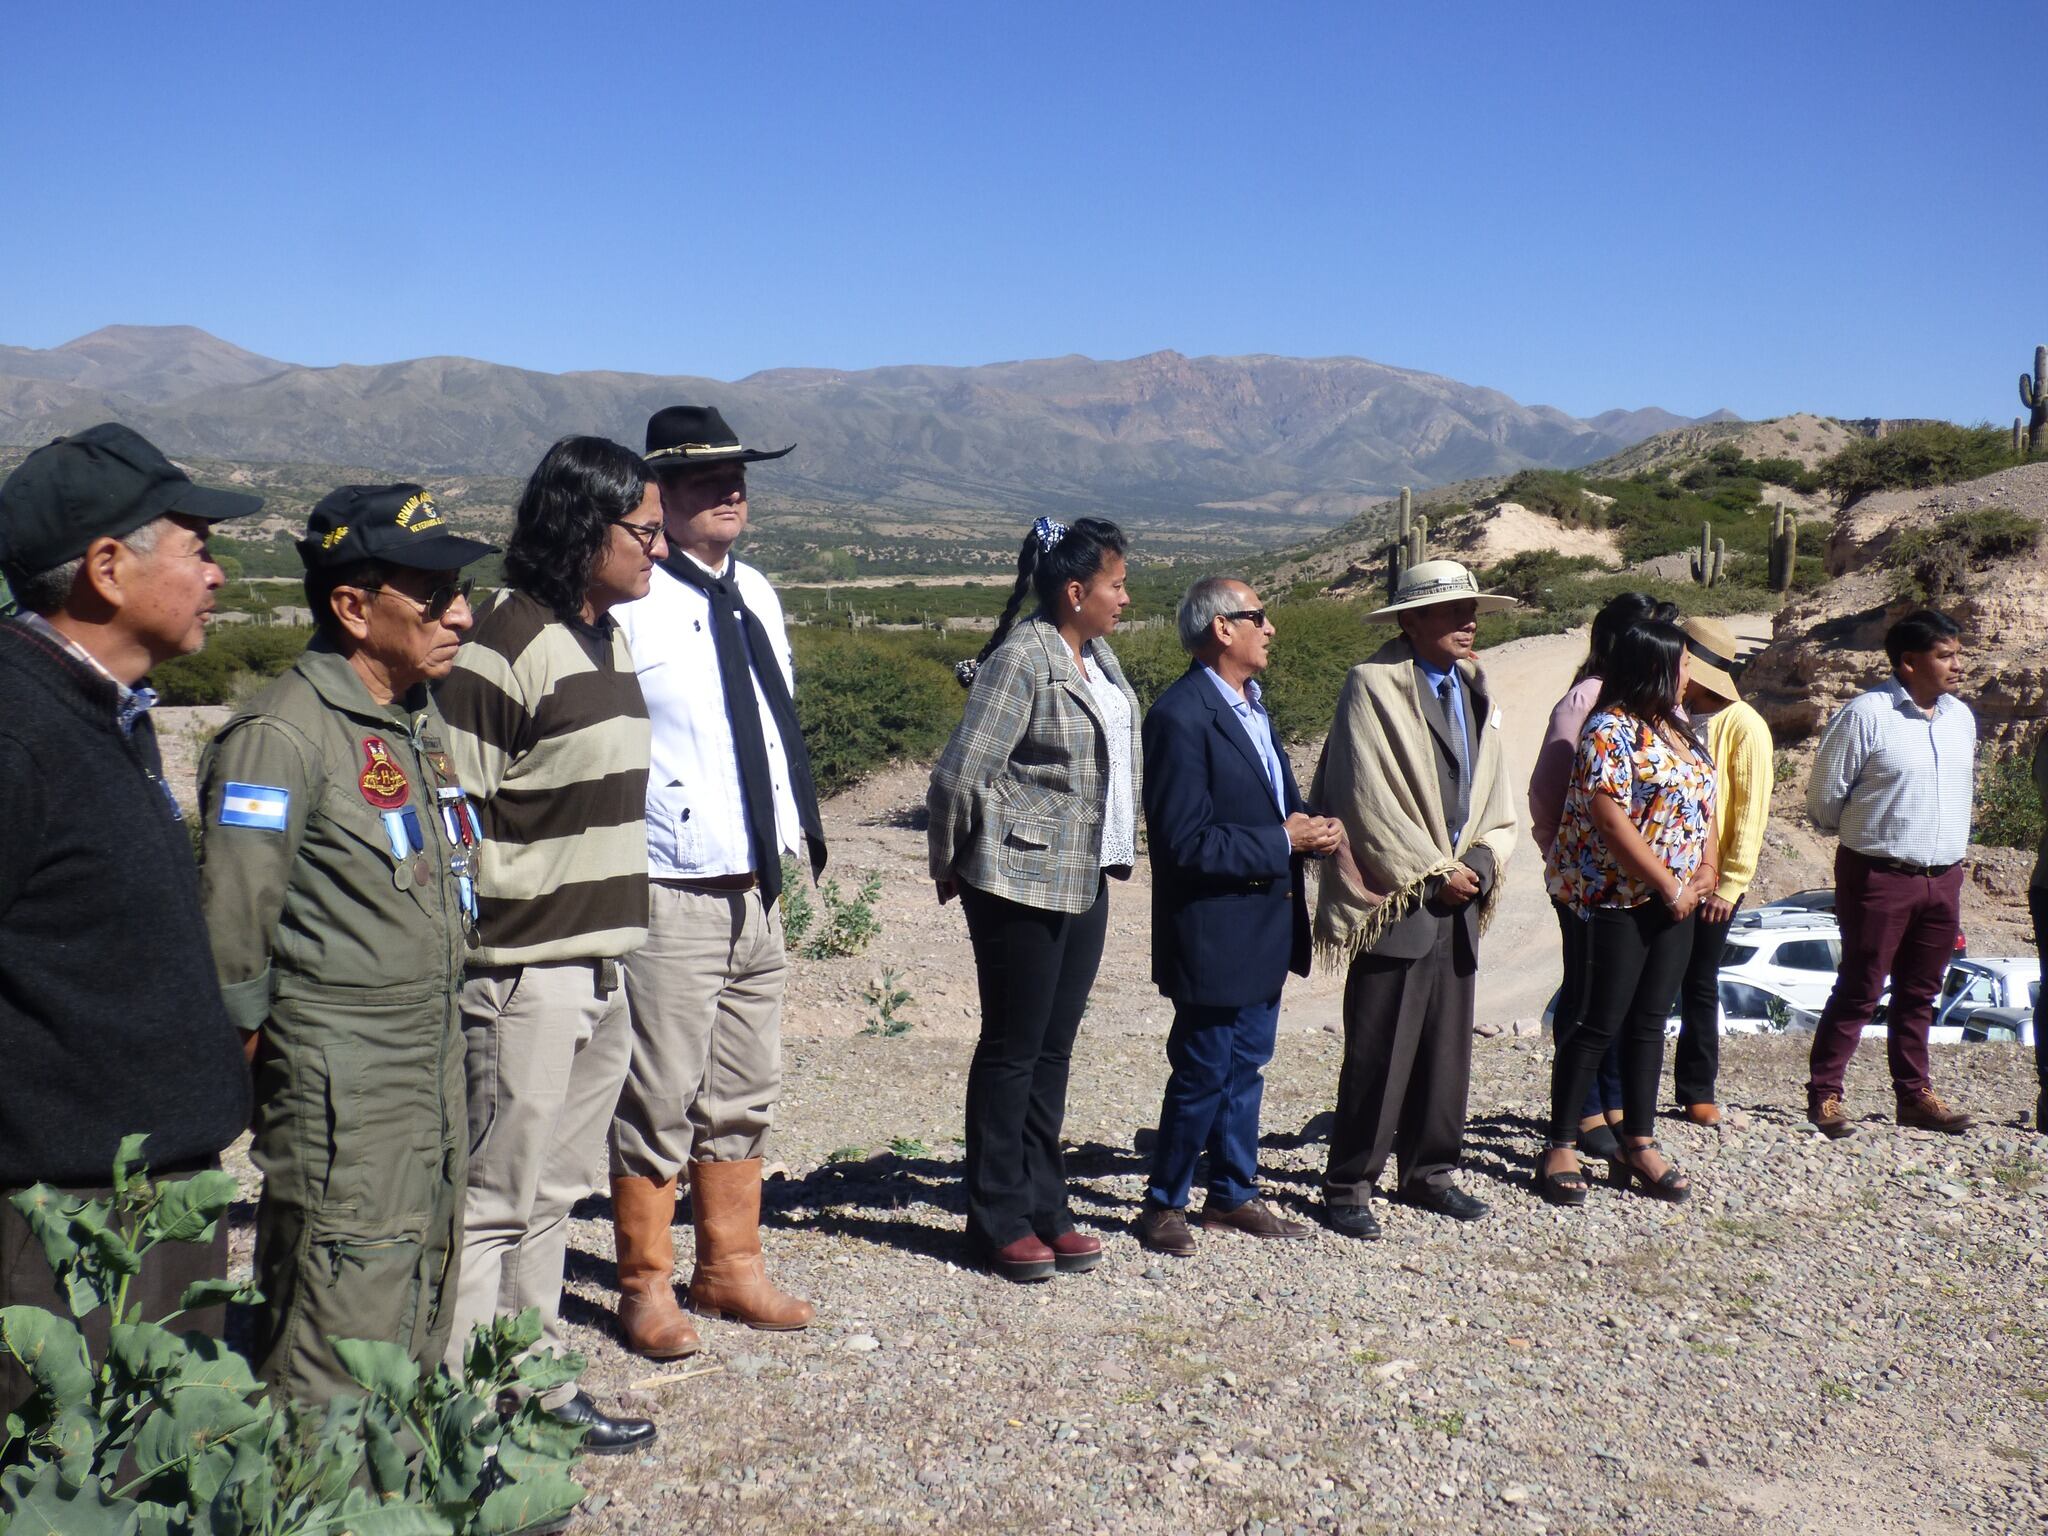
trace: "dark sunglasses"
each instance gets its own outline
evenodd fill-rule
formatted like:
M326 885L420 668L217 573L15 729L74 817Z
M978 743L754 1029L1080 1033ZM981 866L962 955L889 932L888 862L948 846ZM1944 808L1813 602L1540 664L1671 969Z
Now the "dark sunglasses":
M1267 618L1267 610L1263 608L1228 612L1218 616L1229 621L1243 620L1252 622L1255 626L1263 628Z
M612 519L612 524L627 531L638 544L644 554L651 554L656 539L662 534L664 525L660 523L646 525L633 523L624 519Z
M436 621L444 617L458 598L467 601L473 589L473 578L464 577L456 581L433 590L424 601L396 589L382 586L364 589L374 594L381 593L397 596L416 606L424 620Z

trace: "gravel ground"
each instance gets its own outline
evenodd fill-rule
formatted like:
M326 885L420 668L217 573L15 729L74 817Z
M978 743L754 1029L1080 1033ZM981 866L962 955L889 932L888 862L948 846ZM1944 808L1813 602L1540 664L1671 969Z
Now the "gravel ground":
M1739 1110L1720 1132L1667 1122L1663 1138L1696 1179L1693 1202L1672 1208L1598 1184L1583 1212L1552 1212L1526 1186L1548 1079L1544 1043L1509 1037L1478 1043L1464 1184L1494 1206L1471 1227L1389 1205L1383 1242L1362 1245L1326 1232L1289 1245L1207 1235L1192 1261L1147 1255L1128 1233L1145 1181L1133 1129L1150 1125L1165 1072L1160 1034L1082 1034L1068 1120L1075 1212L1107 1247L1097 1272L1020 1288L966 1268L957 1162L967 1042L915 1036L792 1041L780 1149L789 1171L766 1189L770 1270L821 1308L810 1331L776 1336L705 1321L703 1355L661 1367L624 1354L611 1331L611 1234L602 1199L578 1207L566 1315L600 1401L658 1417L662 1437L650 1455L584 1462L590 1533L701 1532L1794 1532L1933 1533L2041 1531L2048 1516L2048 1207L2042 1195L2048 1143L2022 1126L2032 1099L2030 1064L2011 1046L1936 1047L1937 1081L1984 1122L1958 1139L1890 1126L1875 1041L1851 1073L1858 1136L1828 1144L1796 1118L1804 1042L1747 1037L1725 1043L1724 1097ZM1284 1033L1265 1102L1264 1181L1282 1206L1311 1213L1339 1056L1333 1036Z
M601 1200L580 1207L572 1254L574 1332L601 1400L653 1412L663 1427L656 1451L626 1463L586 1461L590 1531L1565 1532L2038 1532L2048 1514L2048 1297L2042 1185L2048 1142L2021 1127L2032 1097L2030 1065L2010 1046L1937 1048L1937 1080L1985 1123L1959 1139L1889 1125L1880 1060L1867 1048L1852 1074L1859 1135L1828 1144L1795 1117L1803 1041L1731 1039L1723 1079L1736 1124L1718 1132L1667 1122L1664 1139L1695 1177L1695 1200L1675 1209L1598 1184L1583 1212L1552 1212L1527 1188L1549 1060L1541 1041L1505 1038L1478 1044L1465 1184L1495 1208L1471 1227L1389 1205L1377 1245L1318 1231L1306 1244L1207 1236L1188 1262L1146 1254L1127 1231L1145 1182L1132 1128L1150 1125L1164 1073L1160 1037L1083 1033L1068 1120L1075 1213L1108 1250L1097 1272L1019 1288L966 1268L957 1162L966 1043L926 1038L809 1040L791 1046L782 1150L791 1172L767 1188L771 1271L821 1306L809 1332L776 1336L705 1322L705 1354L665 1368L623 1354L609 1331L609 1229ZM1283 1206L1312 1212L1339 1043L1315 1030L1284 1035L1266 1099L1265 1184ZM631 1384L666 1370L703 1374L635 1392Z

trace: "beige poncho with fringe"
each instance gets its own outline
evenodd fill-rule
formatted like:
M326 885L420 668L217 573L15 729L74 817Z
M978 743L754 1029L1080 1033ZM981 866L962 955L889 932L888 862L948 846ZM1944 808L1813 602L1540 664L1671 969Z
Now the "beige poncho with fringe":
M1454 844L1448 833L1432 732L1423 715L1420 675L1409 640L1399 636L1349 672L1314 779L1309 804L1344 823L1348 843L1324 869L1314 931L1315 953L1326 967L1339 968L1372 946L1425 898L1429 882L1451 872L1474 845L1485 845L1494 857L1495 877L1478 901L1481 932L1489 922L1518 833L1498 707L1489 699L1478 733L1468 821ZM1461 677L1476 701L1484 691L1475 662L1459 663Z

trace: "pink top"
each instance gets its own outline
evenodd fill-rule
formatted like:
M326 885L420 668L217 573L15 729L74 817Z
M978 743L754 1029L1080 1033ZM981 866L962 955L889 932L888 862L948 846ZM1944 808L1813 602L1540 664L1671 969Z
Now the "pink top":
M1552 710L1529 785L1528 801L1535 840L1547 858L1555 843L1584 728L1597 703L1602 683L1598 677L1589 677L1574 685Z

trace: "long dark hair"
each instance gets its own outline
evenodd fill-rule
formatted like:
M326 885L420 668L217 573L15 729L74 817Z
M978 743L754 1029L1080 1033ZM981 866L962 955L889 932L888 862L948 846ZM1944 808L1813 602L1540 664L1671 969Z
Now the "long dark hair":
M1015 585L990 638L973 660L960 663L955 669L962 686L971 686L977 669L1011 632L1027 592L1035 592L1040 610L1055 614L1064 602L1064 590L1071 581L1086 584L1099 572L1107 555L1125 556L1127 541L1118 526L1104 519L1082 518L1067 526L1041 516L1024 537L1019 554Z
M573 619L581 610L593 571L609 533L609 525L629 515L640 504L650 477L639 455L618 443L596 436L572 436L551 445L529 478L516 509L515 526L505 556L506 577L510 586L547 606L561 620Z
M1681 714L1678 695L1681 661L1685 648L1685 633L1676 623L1653 616L1623 628L1613 641L1596 709L1625 713L1653 727L1668 727L1696 758L1702 751L1687 719Z
M1590 678L1605 678L1611 670L1615 640L1631 626L1649 620L1677 624L1680 613L1676 605L1637 590L1615 595L1599 610L1592 622L1588 654L1574 677L1574 685Z

